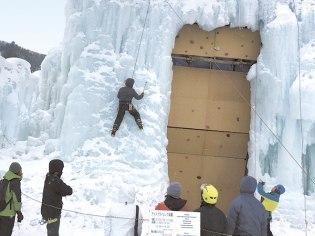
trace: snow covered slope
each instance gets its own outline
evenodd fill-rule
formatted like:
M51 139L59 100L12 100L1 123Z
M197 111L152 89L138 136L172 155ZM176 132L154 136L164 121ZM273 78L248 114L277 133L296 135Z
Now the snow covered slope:
M266 180L270 186L281 181L288 189L274 215L275 235L302 235L305 229L304 216L304 192L308 193L306 204L309 232L314 233L315 217L314 182L314 134L315 114L312 108L315 91L314 77L315 65L315 3L311 0L300 1L282 0L259 1L255 0L150 0L68 0L66 7L67 22L62 48L51 50L43 63L38 77L30 74L29 67L25 62L0 59L0 130L4 149L0 149L1 173L5 171L12 159L20 161L24 169L23 192L40 201L44 176L51 158L62 158L66 163L63 179L75 188L75 193L64 202L69 209L105 215L107 203L125 198L123 188L136 187L137 201L148 208L163 198L168 181L167 164L167 138L166 134L170 101L172 73L172 63L171 54L178 31L186 24L198 23L202 29L209 31L222 26L245 27L261 32L262 48L256 65L252 67L248 75L251 85L251 103L253 107L251 123L249 151L249 174ZM127 77L133 77L136 82L134 88L140 93L146 81L148 86L143 100L134 102L143 118L144 130L139 132L131 116L126 116L115 138L110 135L118 104L116 93ZM63 233L80 229L81 235L102 235L102 223L104 218L90 217L72 213L65 213ZM20 229L30 235L42 235L45 229L37 224L39 217L39 204L24 195L24 210L29 216ZM305 169L309 177L304 177L300 166Z

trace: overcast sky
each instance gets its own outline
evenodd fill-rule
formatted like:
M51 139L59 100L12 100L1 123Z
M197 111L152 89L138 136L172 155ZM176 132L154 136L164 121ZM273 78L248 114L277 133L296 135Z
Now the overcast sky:
M0 40L10 42L15 41L15 43L23 47L37 52L46 54L50 49L57 46L62 42L65 26L65 16L64 11L67 0L0 0Z

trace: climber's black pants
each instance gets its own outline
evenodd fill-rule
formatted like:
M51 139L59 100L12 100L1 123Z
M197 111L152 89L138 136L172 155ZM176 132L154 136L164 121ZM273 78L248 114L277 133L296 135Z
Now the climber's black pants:
M116 119L115 120L113 128L114 129L118 130L123 119L125 114L125 111L129 111L129 112L134 118L137 124L138 124L140 120L141 123L141 118L139 112L135 109L133 105L129 103L121 103L123 104L119 104L119 107Z

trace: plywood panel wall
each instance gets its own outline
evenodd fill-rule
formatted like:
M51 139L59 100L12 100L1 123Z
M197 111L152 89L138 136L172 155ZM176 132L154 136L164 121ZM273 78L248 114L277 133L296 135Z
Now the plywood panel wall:
M185 25L181 30L176 38L173 52L174 54L191 55L209 57L217 57L250 60L256 60L260 51L261 41L259 32L252 32L251 30L244 28L238 28L222 27L209 32L201 30L197 24L192 25Z
M187 199L191 210L198 208L200 203L200 185L204 183L212 184L217 188L219 195L217 206L225 212L226 212L232 200L239 192L239 183L241 178L244 174L245 164L245 160L237 159L232 159L220 157L194 155L170 153L168 154L169 162L169 176L172 181L177 181L181 183L183 187L182 198Z

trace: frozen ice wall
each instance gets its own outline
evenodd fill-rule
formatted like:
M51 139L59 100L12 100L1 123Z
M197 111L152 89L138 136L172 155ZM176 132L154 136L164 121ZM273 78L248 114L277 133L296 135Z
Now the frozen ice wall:
M25 109L12 109L5 105L10 96L0 94L1 116L1 132L11 132L7 135L17 140L32 140L32 146L37 141L42 144L45 157L60 157L70 163L75 171L73 181L77 181L77 187L86 188L86 183L78 177L82 175L87 179L97 179L98 189L87 189L81 194L89 201L95 203L115 199L120 192L118 186L135 185L139 194L139 200L150 204L158 199L162 200L168 180L166 147L167 143L166 134L170 101L172 74L172 63L171 54L177 33L186 24L198 23L201 28L208 31L227 25L234 27L247 27L254 31L259 30L261 34L262 48L256 64L251 69L248 75L251 85L251 101L252 107L249 152L249 173L259 178L263 177L272 184L280 182L287 186L288 191L311 194L315 189L312 183L314 164L315 146L314 133L315 113L312 108L314 98L315 39L314 24L315 18L314 1L268 0L220 0L214 1L202 0L67 0L66 15L67 21L62 48L51 51L42 64L41 79L31 94L26 94L30 100L15 100L16 107L22 107L25 102ZM134 87L139 94L142 90L144 83L148 83L143 100L133 102L142 116L145 131L139 131L131 117L127 114L115 138L109 135L116 115L118 102L115 96L127 77L133 77L136 81ZM24 111L29 115L22 126L18 118ZM8 112L12 112L10 123L4 120ZM308 175L306 178L300 167L304 168ZM110 192L105 197L103 192Z
M25 140L28 136L32 134L30 127L29 121L33 112L36 110L36 99L39 93L37 84L39 80L39 77L30 73L30 64L24 60L16 58L5 59L0 56L0 138L1 136L0 144L1 148L15 144L15 140Z

